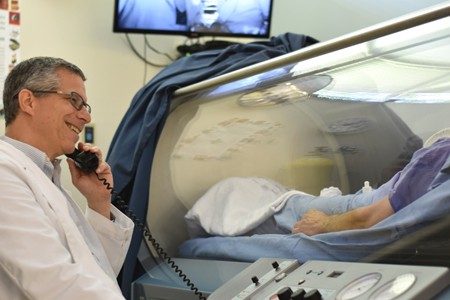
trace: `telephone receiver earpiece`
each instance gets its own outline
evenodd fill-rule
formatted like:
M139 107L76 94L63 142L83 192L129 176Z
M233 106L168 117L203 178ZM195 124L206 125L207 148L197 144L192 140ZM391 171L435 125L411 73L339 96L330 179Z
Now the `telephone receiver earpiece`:
M99 159L98 158L94 153L86 151L81 151L77 149L76 148L74 152L70 154L66 154L66 156L74 160L75 163L77 167L81 169L83 172L88 173L94 172L98 167L99 163Z

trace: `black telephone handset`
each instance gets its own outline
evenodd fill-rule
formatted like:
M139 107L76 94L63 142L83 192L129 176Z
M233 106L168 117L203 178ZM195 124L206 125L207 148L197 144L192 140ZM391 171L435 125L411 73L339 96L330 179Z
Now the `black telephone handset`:
M97 177L105 186L110 192L112 196L112 203L133 220L136 226L143 232L143 236L149 240L161 258L167 262L170 267L174 269L174 270L186 285L202 300L206 299L196 286L187 277L175 263L175 261L168 255L151 234L147 224L139 220L132 211L128 209L128 205L104 178L100 178L96 172ZM75 148L74 152L70 154L66 154L66 156L74 160L76 166L86 173L95 172L99 164L99 159L94 153L86 151L81 151Z
M76 148L74 152L70 154L66 154L66 156L74 160L75 163L77 167L81 169L83 172L88 173L94 172L97 168L99 164L99 160L98 158L94 153L86 151L81 151L77 149Z

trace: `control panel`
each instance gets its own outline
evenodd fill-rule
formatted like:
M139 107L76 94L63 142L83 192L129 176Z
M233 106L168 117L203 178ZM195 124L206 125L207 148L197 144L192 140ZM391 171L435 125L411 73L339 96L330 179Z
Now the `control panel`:
M260 259L210 295L209 300L219 299L250 300L254 299L263 300L308 300L335 299L339 300L360 299L378 299L382 300L397 299L429 299L450 285L450 271L444 267L415 266L346 262L324 261L309 261L301 265L295 260L278 260Z

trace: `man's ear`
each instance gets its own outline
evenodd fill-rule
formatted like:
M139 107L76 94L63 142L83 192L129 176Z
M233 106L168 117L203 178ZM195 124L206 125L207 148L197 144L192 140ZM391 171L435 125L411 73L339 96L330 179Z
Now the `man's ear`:
M31 91L27 89L22 89L18 94L18 102L20 110L27 114L31 114L30 115L34 114L35 101L36 99Z

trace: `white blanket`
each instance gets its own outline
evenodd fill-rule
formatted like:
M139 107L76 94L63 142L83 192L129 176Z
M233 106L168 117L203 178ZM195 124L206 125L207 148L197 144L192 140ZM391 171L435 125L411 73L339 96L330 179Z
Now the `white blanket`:
M253 229L275 213L282 209L291 195L306 194L302 192L294 190L290 190L276 182L269 179L253 177L233 177L221 181L210 188L195 204L188 212L185 217L188 226L188 230L191 237L201 236L206 234L224 236L234 236L241 235Z

